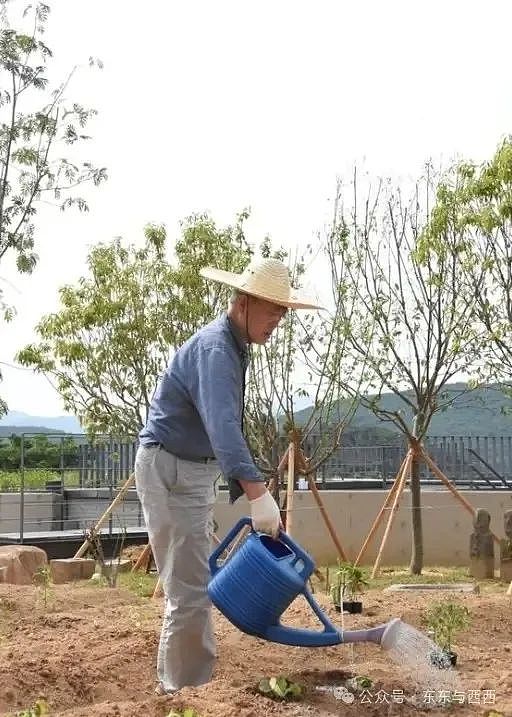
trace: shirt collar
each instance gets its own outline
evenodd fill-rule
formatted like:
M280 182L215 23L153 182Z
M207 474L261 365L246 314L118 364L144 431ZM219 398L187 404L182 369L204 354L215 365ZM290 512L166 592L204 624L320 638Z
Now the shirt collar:
M231 333L232 334L239 349L242 354L248 354L248 344L240 331L231 320L227 314L225 314L224 317L226 323Z

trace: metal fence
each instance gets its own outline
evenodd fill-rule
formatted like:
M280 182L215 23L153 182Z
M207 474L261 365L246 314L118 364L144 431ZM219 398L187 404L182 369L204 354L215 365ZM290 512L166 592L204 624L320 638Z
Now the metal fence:
M137 444L133 439L118 441L106 437L90 442L83 436L48 436L37 443L35 434L24 434L20 439L18 464L6 470L0 467L0 543L28 540L40 533L85 535L113 500L119 487L128 479L133 470ZM445 475L461 489L512 490L512 436L502 437L473 436L469 437L431 436L425 442L426 449ZM398 444L382 446L349 446L337 448L322 466L316 477L319 488L346 489L387 488L395 477L405 454L406 445ZM121 531L144 532L144 519L136 491L132 488L106 523L105 532L112 536ZM309 436L304 447L306 455L311 455L318 443L319 437ZM439 484L422 465L421 476L424 483ZM50 456L43 460L42 454Z

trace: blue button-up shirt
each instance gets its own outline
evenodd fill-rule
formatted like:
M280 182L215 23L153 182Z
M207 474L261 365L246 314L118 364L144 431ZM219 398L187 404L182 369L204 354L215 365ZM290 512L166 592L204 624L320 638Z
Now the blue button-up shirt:
M168 451L182 458L191 460L212 457L217 459L223 474L229 484L231 501L236 500L242 493L238 480L263 480L252 458L242 431L242 425L245 376L248 360L247 345L225 313L197 332L179 348L170 362L158 384L150 406L146 425L139 434L140 444L147 445L154 443L160 444Z

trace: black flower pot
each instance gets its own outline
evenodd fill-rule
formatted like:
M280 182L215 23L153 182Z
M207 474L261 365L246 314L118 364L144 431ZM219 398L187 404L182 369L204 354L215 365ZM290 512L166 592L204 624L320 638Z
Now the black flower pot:
M343 601L343 610L351 614L358 614L362 613L362 602L358 601Z

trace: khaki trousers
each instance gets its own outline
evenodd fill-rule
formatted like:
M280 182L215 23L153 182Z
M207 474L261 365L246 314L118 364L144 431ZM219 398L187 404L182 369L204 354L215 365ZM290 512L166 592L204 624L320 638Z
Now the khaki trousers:
M206 591L209 576L208 559L211 549L215 495L214 484L219 472L218 462L198 463L183 460L156 446L146 447L140 446L136 455L135 468L136 489L141 502L149 539L165 596L165 608L157 659L157 673L160 684L164 691L173 692L185 686L197 686L208 682L212 675L216 654L211 615L211 604Z

